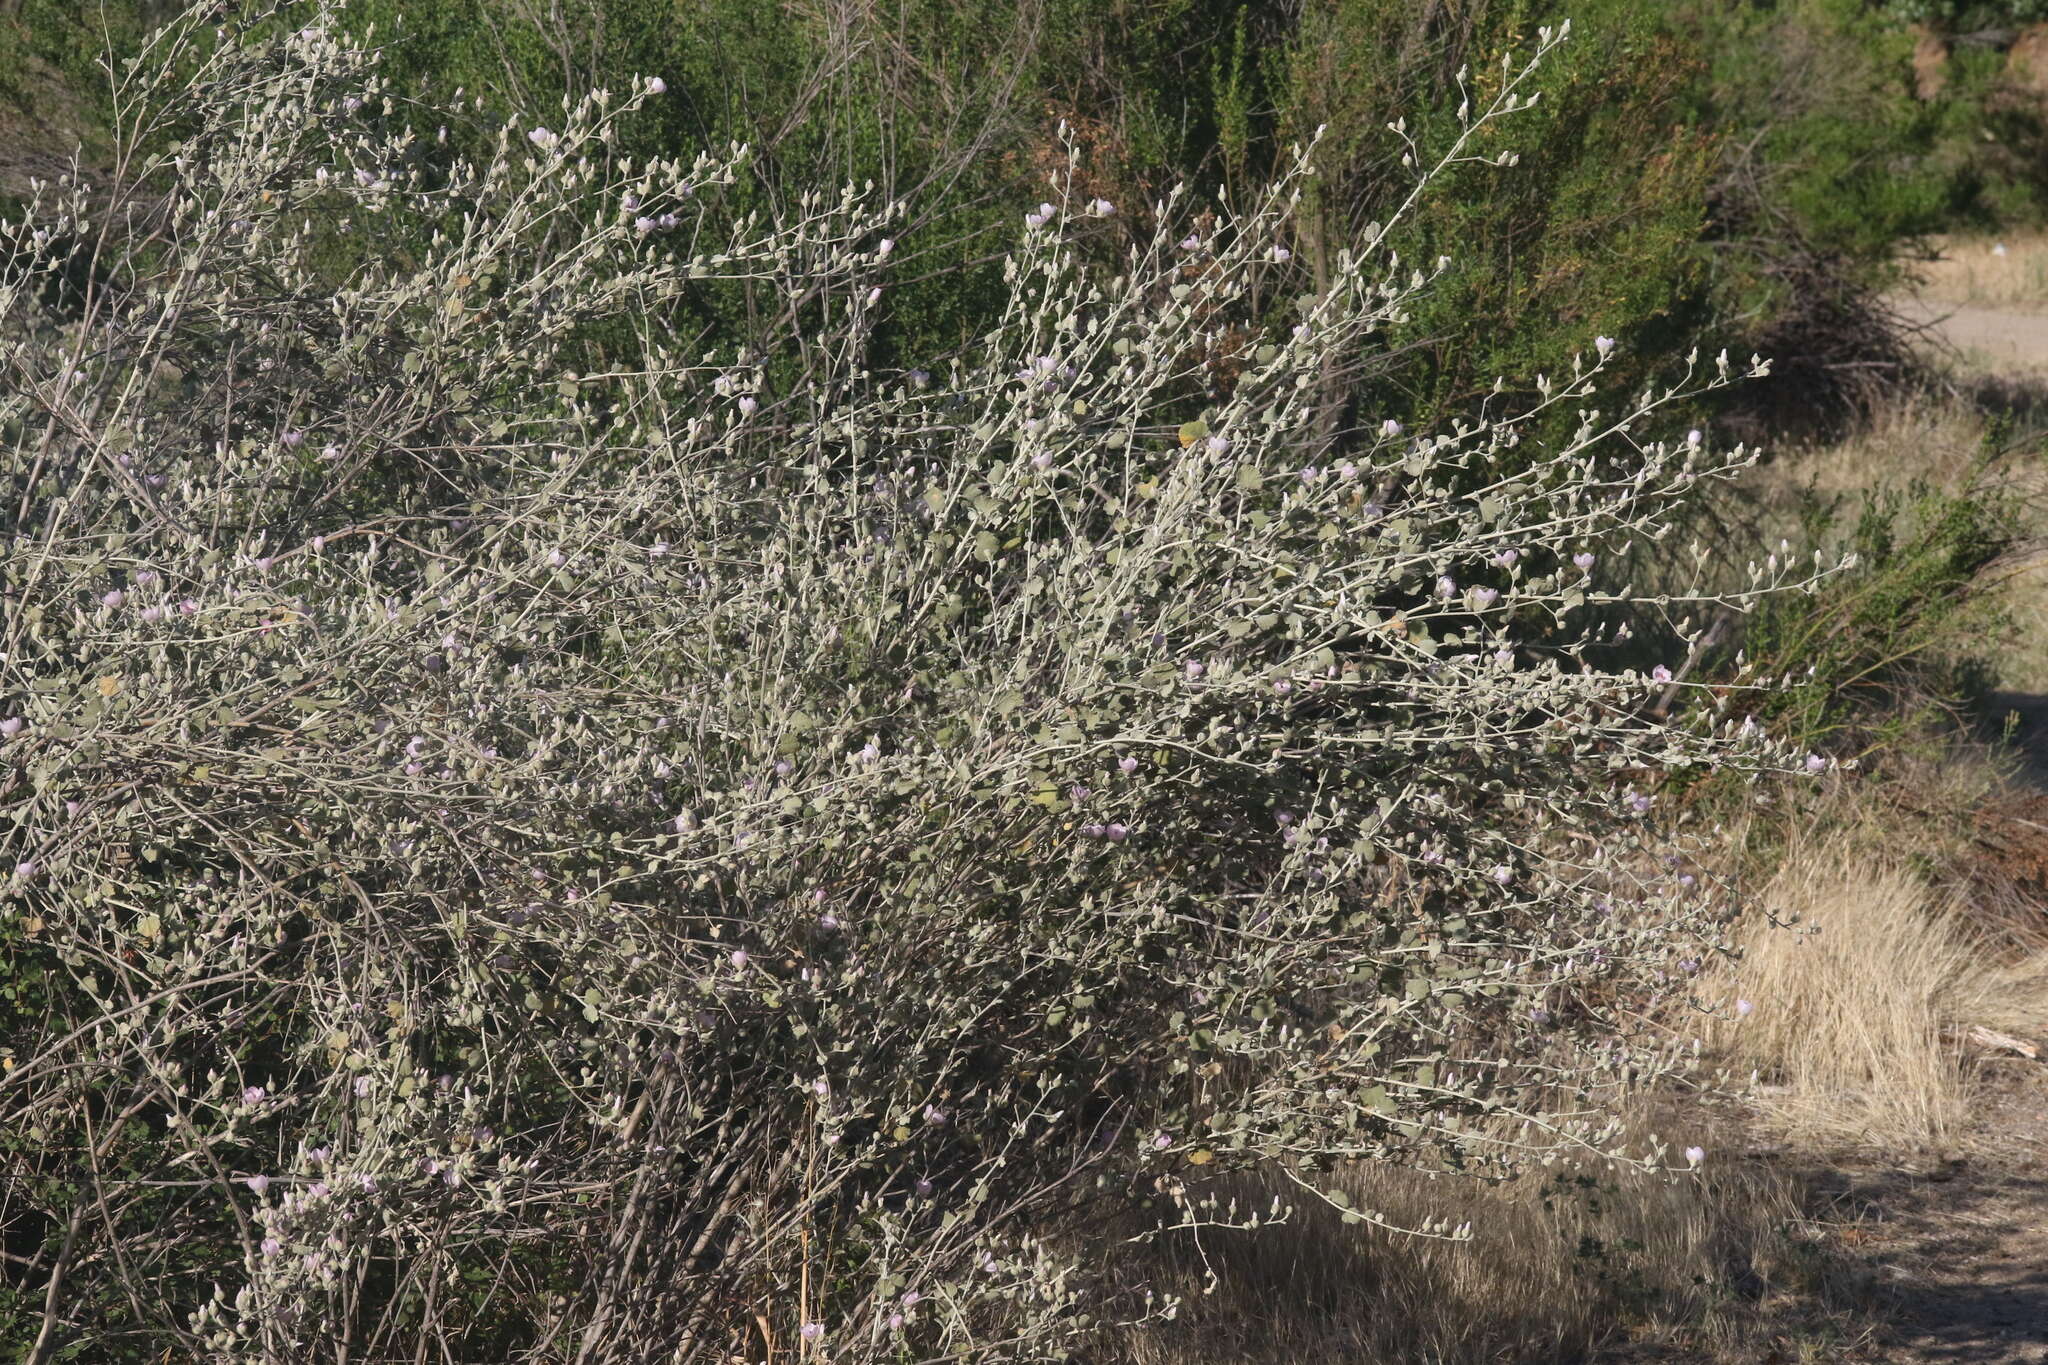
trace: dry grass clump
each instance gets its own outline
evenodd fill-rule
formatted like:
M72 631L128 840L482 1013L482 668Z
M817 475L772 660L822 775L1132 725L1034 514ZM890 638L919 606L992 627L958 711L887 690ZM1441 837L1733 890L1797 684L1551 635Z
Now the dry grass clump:
M1742 960L1702 989L1722 1011L1711 1037L1733 1069L1757 1074L1762 1123L1794 1142L1899 1151L1938 1148L1954 1141L1965 1118L1972 1079L1963 1041L1972 1025L2025 1034L2048 1022L2048 955L2013 959L1997 953L1954 898L1931 889L1922 877L1842 838L1791 853L1761 899L1770 912L1750 911Z
M1941 302L1976 307L2012 309L2048 309L2048 233L2022 232L1996 236L1956 235L1931 239L1936 259L1913 262L1912 269L1924 296Z
M1413 1224L1432 1218L1471 1222L1474 1238L1456 1243L1352 1224L1281 1179L1245 1179L1228 1190L1242 1210L1267 1208L1276 1198L1291 1208L1286 1224L1253 1231L1182 1231L1139 1253L1155 1286L1184 1297L1177 1317L1123 1344L1122 1365L1294 1365L1302 1361L1421 1362L1566 1361L1627 1333L1683 1341L1712 1355L1734 1350L1763 1319L1758 1308L1775 1294L1831 1289L1823 1250L1808 1236L1793 1182L1766 1166L1711 1156L1699 1171L1645 1174L1594 1163L1560 1164L1499 1185L1382 1167L1356 1167L1336 1181L1355 1204Z
M1869 414L1839 441L1798 448L1757 467L1745 483L1766 504L1782 511L1795 509L1804 494L1847 498L1853 507L1880 488L1904 486L1918 480L1944 491L1960 492L1978 475L1983 455L1984 420L1982 414L1960 401L1913 395Z

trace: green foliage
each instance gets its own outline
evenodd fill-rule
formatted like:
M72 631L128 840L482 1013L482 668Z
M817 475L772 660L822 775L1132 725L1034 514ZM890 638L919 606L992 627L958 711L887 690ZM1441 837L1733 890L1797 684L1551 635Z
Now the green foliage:
M1330 8L1323 32L1304 37L1286 107L1296 130L1332 124L1334 189L1347 209L1336 230L1350 233L1391 212L1407 190L1408 175L1397 163L1405 143L1385 126L1404 113L1417 155L1426 163L1455 135L1459 102L1489 97L1500 81L1499 56L1542 21L1573 24L1576 39L1538 82L1539 105L1487 150L1513 156L1512 169L1476 161L1458 168L1447 191L1419 208L1401 245L1418 260L1449 256L1452 272L1392 333L1397 348L1414 348L1411 358L1388 378L1405 416L1472 410L1502 377L1547 371L1595 332L1626 342L1620 376L1631 383L1647 376L1629 356L1687 346L1705 323L1701 240L1716 139L1681 121L1679 99L1699 62L1660 31L1643 6L1466 5L1423 19L1409 6L1351 3ZM1471 72L1463 84L1450 78L1462 66Z
M1746 624L1743 640L1753 667L1768 675L1787 674L1792 684L1756 712L1774 731L1816 747L1865 751L1923 731L1930 711L1944 710L1982 688L1984 648L2005 624L1996 597L1985 585L1984 570L2015 544L2019 525L2015 507L2002 495L1977 490L1945 495L1920 484L1870 497L1844 536L1838 526L1840 500L1810 499L1804 518L1808 540L1815 544L1844 543L1856 566L1805 597L1787 596L1764 605Z
M75 91L101 94L108 88L108 61L131 55L139 49L146 34L181 9L181 0L122 0L104 5L53 0L20 0L0 16L0 101L23 105L48 97L49 91L30 82L38 65L55 72Z
M771 8L738 0L573 0L545 11L503 0L455 0L435 6L359 0L340 21L383 46L399 117L445 155L479 155L510 116L546 120L568 100L630 74L663 76L670 92L617 129L622 155L685 157L741 140L754 152L732 202L760 212L787 211L816 183L870 183L883 202L915 192L919 213L900 227L907 271L874 320L877 364L938 371L974 346L1003 302L999 248L1016 213L1060 166L1054 133L1063 119L1081 151L1080 183L1125 209L1090 245L1106 263L1150 231L1150 206L1179 182L1213 208L1243 197L1287 162L1287 148L1323 127L1321 177L1266 325L1284 322L1288 296L1324 282L1336 244L1393 213L1409 194L1408 139L1425 162L1458 134L1457 104L1497 85L1500 58L1546 24L1577 23L1581 39L1538 79L1545 101L1486 150L1520 157L1514 170L1476 162L1453 169L1454 186L1403 215L1402 251L1424 263L1448 255L1455 265L1392 331L1357 399L1365 409L1411 422L1473 412L1498 378L1550 371L1592 331L1620 338L1625 379L1648 379L1631 358L1688 346L1708 328L1804 350L1886 280L1897 241L1973 214L2023 212L2035 191L2025 167L2039 130L1974 76L1931 106L1912 100L1903 76L1906 34L1895 20L1847 0L1675 7L1650 0L1459 0L1419 8L1402 0L1318 0L1293 8L1226 0L1141 4L1054 0L992 8L981 0L899 0L852 10ZM760 283L709 290L664 325L711 346L757 346L778 322ZM98 25L36 9L9 30L87 87ZM109 8L116 57L134 46L139 0ZM455 118L433 112L458 87L475 97ZM1810 312L1817 293L1828 306L1802 328L1775 325ZM1993 124L2010 156L1979 152Z
M1211 199L1247 193L1286 163L1288 146L1326 125L1319 206L1304 218L1298 284L1311 289L1327 276L1335 243L1394 212L1413 184L1387 122L1408 117L1426 159L1459 136L1453 71L1469 63L1480 99L1499 78L1498 58L1568 7L1464 0L1423 15L1399 0L1317 0L1295 16L1242 0L1187 0L1144 6L1049 0L995 17L977 0L897 0L836 30L823 18L727 0L676 8L656 0L579 0L542 18L503 0L458 0L430 7L361 0L342 16L358 36L376 35L404 117L430 141L445 120L451 147L474 155L512 111L538 118L624 72L663 76L671 93L619 130L623 154L688 156L743 140L755 151L735 200L755 209L785 208L817 182L873 183L884 201L918 187L920 212L902 239L916 275L892 293L877 327L878 359L905 368L936 368L975 343L1001 299L996 242L1056 165L1053 125L1066 118L1083 150L1082 182L1127 210L1096 245L1108 260L1149 227L1147 207L1175 182ZM1458 266L1398 330L1374 409L1409 420L1471 407L1498 376L1547 369L1591 330L1640 341L1644 350L1689 340L1704 326L1698 249L1713 140L1680 124L1675 97L1697 60L1676 49L1636 5L1609 3L1540 83L1552 107L1532 112L1497 149L1520 154L1518 173L1460 167L1454 191L1418 207L1401 247L1422 261L1449 254ZM753 344L770 309L756 287L716 292L671 324L712 344ZM410 101L460 89L485 94L484 106L455 121L407 113ZM40 26L52 48L76 28ZM1613 165L1645 168L1617 184Z
M1259 9L1240 0L1181 0L1169 5L1103 6L1092 0L1057 0L997 9L969 0L902 0L840 16L723 0L678 8L664 0L581 0L545 19L499 0L466 0L427 12L392 0L370 0L347 13L352 29L390 43L387 61L395 87L405 92L490 91L493 104L539 116L626 72L663 76L671 93L619 130L622 153L682 156L743 141L753 153L734 201L760 211L786 211L819 183L871 184L884 202L915 191L920 213L904 227L905 259L919 266L877 322L877 358L904 368L938 366L976 341L1001 303L1000 244L1025 194L1040 194L1057 161L1051 134L1061 114L1092 121L1096 107L1115 107L1114 124L1089 123L1103 137L1103 189L1121 199L1135 174L1158 187L1202 162L1226 118L1242 140L1255 116L1242 70L1245 15ZM773 321L758 288L741 288L703 301L676 325L720 344L752 344ZM1218 37L1238 34L1238 77L1210 65ZM1228 110L1212 114L1203 92L1212 89Z
M1969 168L1957 164L1952 150L1977 134L1967 110L1953 98L1925 103L1912 98L1909 62L1913 38L1902 28L1853 0L1800 0L1792 4L1699 5L1680 12L1677 22L1712 65L1692 88L1693 118L1742 140L1728 193L1748 191L1740 210L1750 220L1766 215L1785 220L1804 245L1868 271L1884 272L1900 240L1948 227L1971 208ZM1761 221L1741 225L1752 234L1770 231Z

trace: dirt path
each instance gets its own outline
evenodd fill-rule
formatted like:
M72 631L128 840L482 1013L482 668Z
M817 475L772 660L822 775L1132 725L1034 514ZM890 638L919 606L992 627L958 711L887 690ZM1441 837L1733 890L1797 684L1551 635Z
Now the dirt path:
M1914 1365L2037 1365L2048 1362L2048 1066L2016 1058L1986 1062L1986 1093L1962 1154L1917 1172L1881 1167L1839 1167L1820 1178L1846 1228L1836 1234L1837 1246L1871 1272L1883 1320L1870 1343L1841 1358Z
M1894 306L1912 323L1931 326L1933 332L1961 353L1969 367L1983 372L2033 377L2048 371L2048 314L1954 304L1915 295L1893 299Z

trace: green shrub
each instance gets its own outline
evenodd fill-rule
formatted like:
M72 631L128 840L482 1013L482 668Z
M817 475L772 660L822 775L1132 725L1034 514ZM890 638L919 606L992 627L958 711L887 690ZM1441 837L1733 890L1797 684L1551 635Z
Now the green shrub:
M1931 713L1948 711L1984 688L1986 646L2000 632L2001 608L1986 587L1984 570L2017 543L2016 511L2005 497L1975 489L1948 495L1918 484L1872 496L1845 534L1837 527L1840 501L1809 500L1803 522L1811 544L1843 543L1856 565L1808 597L1785 596L1763 605L1745 624L1741 639L1752 666L1769 675L1784 675L1790 685L1757 709L1773 731L1828 750L1867 750L1923 731Z
M1505 75L1499 59L1541 22L1570 21L1581 35L1536 81L1542 103L1486 150L1515 156L1513 170L1477 158L1455 168L1441 191L1405 214L1401 244L1423 260L1449 255L1454 273L1394 330L1379 401L1406 418L1475 411L1503 376L1523 384L1597 330L1623 339L1627 356L1686 349L1705 325L1704 261L1699 249L1715 152L1715 132L1685 125L1681 101L1701 62L1662 32L1655 7L1626 2L1595 5L1497 4L1479 0L1427 7L1362 0L1307 6L1278 97L1281 137L1301 137L1328 125L1318 164L1327 176L1310 217L1305 249L1314 258L1322 233L1337 243L1396 212L1409 190L1403 155L1431 162L1458 136L1461 101L1489 99ZM1640 384L1648 374L1624 368L1619 379Z
M661 93L648 81L500 131L479 160L418 138L366 54L305 6L242 23L194 13L151 42L121 98L145 117L114 184L56 184L8 234L0 308L0 506L7 640L0 666L5 942L16 972L0 1106L10 1257L0 1340L31 1359L702 1361L790 1348L839 1359L1051 1360L1160 1304L1109 1295L1085 1233L1139 1203L1167 1221L1241 1220L1186 1193L1203 1176L1259 1167L1343 1207L1322 1174L1350 1160L1492 1175L1567 1149L1658 1167L1663 1149L1623 1151L1609 1099L1684 1062L1642 1018L1717 946L1727 904L1666 872L1625 773L1716 766L1753 774L1806 767L1798 753L1729 727L1665 728L1641 713L1649 679L1598 667L1599 556L1669 530L1686 494L1750 457L1651 437L1662 409L1731 381L1730 370L1596 414L1613 344L1595 337L1539 401L1420 436L1354 421L1321 381L1443 286L1371 235L1338 250L1280 330L1260 327L1309 180L1300 161L1224 220L1171 197L1124 257L1096 249L1129 212L1077 186L1078 147L1008 233L1000 305L972 350L933 375L876 367L874 320L903 266L892 236L916 208L850 189L755 206L741 151L674 162L617 150ZM670 320L744 288L772 304L758 349L714 350ZM1539 68L1522 64L1471 110L1474 140L1519 106ZM56 308L45 279L85 255L99 283ZM1586 409L1566 440L1540 440L1555 408ZM1471 141L1416 173L1425 198Z

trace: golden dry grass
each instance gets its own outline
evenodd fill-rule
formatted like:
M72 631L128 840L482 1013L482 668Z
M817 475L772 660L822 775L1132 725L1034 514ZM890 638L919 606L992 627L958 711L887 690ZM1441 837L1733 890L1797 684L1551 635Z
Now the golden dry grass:
M1931 239L1930 244L1938 254L1936 260L1912 262L1909 268L1923 297L1946 304L2025 311L2048 311L2048 232L2018 232L1997 236L1947 236Z
M1756 1138L1820 1155L1853 1147L1893 1162L1960 1143L1977 1077L1962 1035L1974 1024L2037 1038L2048 1025L2048 955L2015 961L1971 925L1966 911L1885 854L1916 841L1868 821L1825 841L1795 846L1738 932L1743 958L1699 984L1718 1017L1675 1019L1685 1033L1700 1032L1739 1088L1755 1073L1751 1115L1735 1123L1696 1093L1648 1096L1633 1130L1708 1151L1700 1170L1649 1174L1588 1160L1554 1165L1499 1184L1393 1169L1357 1167L1334 1177L1353 1207L1374 1209L1399 1226L1470 1222L1475 1237L1460 1244L1352 1224L1282 1179L1246 1178L1210 1191L1248 1211L1288 1204L1288 1221L1252 1232L1203 1229L1128 1248L1130 1271L1183 1301L1176 1319L1130 1336L1111 1357L1122 1365L1274 1365L1311 1360L1461 1364L1572 1361L1617 1340L1681 1347L1689 1361L1745 1361L1776 1339L1820 1341L1861 1330L1853 1309L1869 1292L1804 1209L1796 1165L1743 1157ZM1979 762L1959 761L1946 781L1959 792L1993 779ZM1747 1017L1735 1014L1737 999L1755 1002Z
M1954 900L1934 890L1917 874L1843 835L1817 847L1795 848L1741 927L1742 959L1702 986L1709 1002L1724 1012L1708 1035L1733 1070L1756 1075L1759 1122L1790 1141L1820 1147L1852 1147L1894 1153L1946 1148L1957 1140L1968 1114L1972 1076L1964 1039L1973 1024L2026 1035L2048 1026L2048 956L2007 961ZM1754 1008L1745 1018L1735 1012L1744 999Z
M1983 453L1984 419L1963 402L1909 397L1870 416L1845 438L1832 444L1809 446L1785 452L1753 471L1746 485L1781 515L1792 510L1803 493L1846 498L1853 506L1879 489L1902 487L1918 480L1945 491L1960 491L1976 475Z

